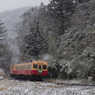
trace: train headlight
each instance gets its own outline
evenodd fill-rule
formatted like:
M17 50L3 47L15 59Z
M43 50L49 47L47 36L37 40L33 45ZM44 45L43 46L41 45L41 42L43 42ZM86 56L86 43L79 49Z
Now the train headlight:
M44 64L46 65L45 61Z

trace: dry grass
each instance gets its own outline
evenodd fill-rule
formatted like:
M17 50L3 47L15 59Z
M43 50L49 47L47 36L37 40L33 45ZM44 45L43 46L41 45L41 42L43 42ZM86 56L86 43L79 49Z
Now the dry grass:
M11 81L7 79L3 79L5 80L0 80L0 86L1 84L0 91L6 90L10 87L13 86L17 86L18 84L18 82ZM2 87L2 85L3 85L3 86Z

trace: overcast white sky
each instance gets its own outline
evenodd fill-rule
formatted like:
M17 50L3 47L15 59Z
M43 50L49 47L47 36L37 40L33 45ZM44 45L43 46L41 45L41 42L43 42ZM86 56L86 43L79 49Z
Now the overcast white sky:
M5 10L10 10L23 7L28 6L32 7L33 6L39 6L42 1L45 5L49 3L49 0L0 0L0 12L7 11Z

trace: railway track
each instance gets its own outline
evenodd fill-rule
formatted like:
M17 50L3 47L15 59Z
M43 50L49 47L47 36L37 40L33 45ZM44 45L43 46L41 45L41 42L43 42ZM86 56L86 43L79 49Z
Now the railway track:
M62 85L73 86L91 86L95 87L95 85L90 84L92 85L88 84L77 84L65 83L54 83L58 85Z
M72 86L88 86L95 87L95 84L85 84L77 83L79 84L75 83L69 83L61 82L63 83L57 82L49 82L46 80L41 81L33 80L33 82L39 82L50 83L59 85ZM10 77L9 79L12 80L25 81L30 81L32 80L26 79L15 79Z

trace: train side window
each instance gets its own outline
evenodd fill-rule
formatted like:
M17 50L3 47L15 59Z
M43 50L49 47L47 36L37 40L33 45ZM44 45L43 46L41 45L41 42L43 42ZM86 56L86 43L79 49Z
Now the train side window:
M29 65L29 70L31 70L31 65Z
M23 71L24 69L24 64L23 66Z
M23 69L23 64L22 66L22 71Z
M22 66L20 66L21 71L22 70Z
M19 66L17 66L17 70L19 70Z
M43 69L46 69L46 65L43 65Z
M17 66L15 68L17 71Z
M23 71L23 64L21 67Z
M20 71L21 70L21 66L19 66Z
M37 64L33 64L33 68L36 69L37 69Z
M27 65L25 65L25 71L27 69Z
M20 66L20 71L21 69L21 64Z
M20 66L21 71L22 70L22 66Z
M23 68L23 66L21 66L21 71Z
M20 68L20 66L18 66L18 71Z
M18 71L18 67L17 65L17 69Z
M29 69L29 64L27 67L28 71Z
M22 70L24 70L24 65L22 65Z
M28 67L28 66L26 64L25 69L26 71Z
M24 65L23 67L24 71L26 69L26 65Z
M29 65L27 67L29 71L31 69L31 65Z
M25 70L25 65L23 65L23 70Z

